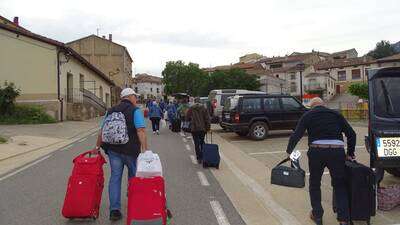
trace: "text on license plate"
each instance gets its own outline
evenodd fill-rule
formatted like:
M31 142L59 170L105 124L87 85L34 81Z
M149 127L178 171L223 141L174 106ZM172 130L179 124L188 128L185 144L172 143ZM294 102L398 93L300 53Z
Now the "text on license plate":
M378 138L376 139L376 143L378 155L380 157L400 157L400 137L387 137L383 138Z

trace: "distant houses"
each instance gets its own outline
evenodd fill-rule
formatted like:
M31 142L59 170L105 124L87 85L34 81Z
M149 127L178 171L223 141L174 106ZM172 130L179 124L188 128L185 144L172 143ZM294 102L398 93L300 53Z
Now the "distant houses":
M164 95L164 86L160 77L154 76L144 73L142 74L136 74L134 78L134 88L135 92L139 94L141 96L141 100L152 99L162 99Z

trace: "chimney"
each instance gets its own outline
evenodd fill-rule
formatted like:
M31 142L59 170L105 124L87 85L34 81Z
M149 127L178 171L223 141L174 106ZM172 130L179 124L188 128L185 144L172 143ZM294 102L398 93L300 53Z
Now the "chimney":
M106 39L106 36L104 35L101 37L104 39Z
M112 34L109 34L109 41L112 41Z
M14 17L13 22L16 26L19 26L19 17Z

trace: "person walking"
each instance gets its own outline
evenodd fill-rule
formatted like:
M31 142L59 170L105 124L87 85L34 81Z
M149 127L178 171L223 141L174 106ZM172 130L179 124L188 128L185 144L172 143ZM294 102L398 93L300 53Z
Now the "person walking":
M187 120L191 122L191 127L190 127L193 139L195 146L196 157L199 164L203 163L202 162L202 146L203 146L205 142L204 143L205 136L208 131L210 131L211 123L209 115L206 108L200 102L200 98L195 98L194 103L189 109L186 116L187 116Z
M148 149L143 112L137 107L137 95L133 89L129 88L124 88L120 94L121 102L107 111L105 118L101 126L103 128L108 115L118 112L122 113L124 115L129 139L126 144L114 144L104 143L102 139L102 130L101 128L97 139L96 148L98 151L101 147L108 155L111 171L109 182L110 219L110 220L115 221L122 219L121 206L121 184L124 167L126 166L128 170L128 178L134 177L136 172L136 163L138 155Z
M153 134L160 134L160 120L162 119L163 115L163 113L161 109L157 103L155 102L154 101L150 107L149 112L149 117L152 123L152 126Z
M312 209L310 216L315 224L322 225L322 219L324 211L321 204L321 180L325 167L328 167L332 181L332 185L335 191L335 196L337 207L337 217L339 224L344 225L349 224L350 217L349 213L348 196L345 178L345 159L354 160L355 156L356 134L344 117L339 113L325 107L322 98L314 98L309 102L312 109L304 114L299 121L295 131L291 136L286 150L288 154L291 154L296 145L303 135L306 130L308 134L308 141L309 149L307 153L310 173L309 186L309 190ZM345 152L343 138L343 132L347 138L347 155Z
M167 111L169 126L171 128L173 122L176 118L177 116L177 108L175 103L171 101L170 102L167 107Z

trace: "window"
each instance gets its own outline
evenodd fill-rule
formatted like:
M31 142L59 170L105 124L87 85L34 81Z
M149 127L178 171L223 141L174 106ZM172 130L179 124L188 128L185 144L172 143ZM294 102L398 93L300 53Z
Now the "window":
M150 88L150 92L153 92L153 88Z
M295 74L291 74L291 76L290 74L291 80L295 80L296 79L296 75Z
M295 99L291 98L282 98L282 103L284 111L285 110L298 110L302 107L301 106Z
M261 111L261 98L245 98L243 99L242 110L244 112L254 112Z
M138 87L135 87L135 92L138 93Z
M365 78L368 79L369 73L369 69L371 68L365 68Z
M355 79L360 79L361 77L361 73L360 69L353 69L352 72L352 77L353 81Z
M158 87L156 91L157 91L158 94L159 92L159 88Z
M280 75L276 74L276 77L279 78L279 76Z
M338 71L338 80L341 81L346 81L346 71Z
M282 64L271 64L270 67L271 69L276 68L282 68Z
M103 89L101 85L99 88L99 95L101 100L103 101Z
M279 99L277 98L265 98L264 101L264 107L265 111L276 111L280 110L280 108Z
M297 92L297 86L296 82L291 82L290 87L290 92Z
M84 89L84 75L80 74L79 81L79 87L82 92Z

